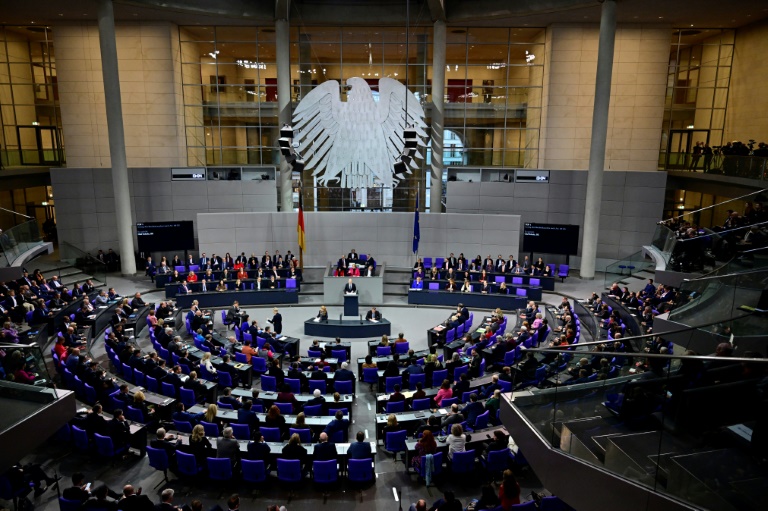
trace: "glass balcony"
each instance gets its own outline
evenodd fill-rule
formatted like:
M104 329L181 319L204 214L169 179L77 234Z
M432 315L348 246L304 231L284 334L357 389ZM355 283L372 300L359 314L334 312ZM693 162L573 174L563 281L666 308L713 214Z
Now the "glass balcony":
M23 254L27 251L43 243L39 230L37 220L33 219L5 230L0 234L0 250L2 250L2 259L0 259L0 265L5 266L10 266Z

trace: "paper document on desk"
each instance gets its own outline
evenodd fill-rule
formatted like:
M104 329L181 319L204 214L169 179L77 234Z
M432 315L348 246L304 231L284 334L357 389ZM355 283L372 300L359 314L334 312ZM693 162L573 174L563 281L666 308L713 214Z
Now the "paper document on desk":
M380 321L375 319L373 319L368 320L374 323L378 323Z
M314 318L313 321L315 322L319 322L320 320L320 318Z
M278 339L278 340L283 341L287 339L287 336L283 336Z

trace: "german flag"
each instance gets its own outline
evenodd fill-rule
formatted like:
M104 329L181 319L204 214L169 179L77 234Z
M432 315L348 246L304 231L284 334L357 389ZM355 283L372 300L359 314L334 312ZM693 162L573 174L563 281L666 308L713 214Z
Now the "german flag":
M299 192L299 202L297 223L297 227L298 243L299 247L302 252L305 250L305 227L303 211L303 204L302 191L300 187Z

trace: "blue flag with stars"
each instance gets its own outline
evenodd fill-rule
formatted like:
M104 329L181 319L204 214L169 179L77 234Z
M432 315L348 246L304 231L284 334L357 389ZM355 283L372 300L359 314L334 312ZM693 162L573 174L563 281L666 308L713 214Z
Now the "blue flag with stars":
M419 248L420 235L419 216L419 197L417 193L414 218L413 237L413 253L417 253Z

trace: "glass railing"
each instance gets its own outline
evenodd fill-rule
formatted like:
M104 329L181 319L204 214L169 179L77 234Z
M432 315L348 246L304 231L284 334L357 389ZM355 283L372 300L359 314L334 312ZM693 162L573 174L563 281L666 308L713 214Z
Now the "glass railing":
M764 508L768 474L760 463L766 452L761 442L766 406L761 384L768 371L768 360L751 358L680 356L676 347L650 335L647 339L649 353L631 353L616 351L616 346L601 344L566 353L567 362L563 360L563 350L529 349L547 375L536 385L517 386L531 392L514 394L512 403L538 438L563 455L577 458L601 470L641 485L652 491L708 509L750 511ZM537 379L530 369L520 377L534 383ZM603 482L600 491L611 492L613 487ZM527 456L534 470L538 470L535 460ZM527 452L525 443L517 443L522 452ZM589 474L582 470L580 477L587 479ZM548 458L550 469L556 465ZM548 486L555 494L559 489Z
M732 334L740 338L746 337L765 336L768 331L768 318L756 314L734 322L732 318L744 315L743 307L759 307L764 292L768 287L768 268L746 272L702 278L683 282L679 290L678 306L670 312L668 320L688 325L715 323L705 329L710 332Z
M652 245L664 254L666 254L668 260L668 254L670 253L676 239L676 235L670 228L663 224L657 224L652 241Z
M39 231L39 227L36 219L32 219L8 229L4 229L0 235L0 248L2 251L2 258L0 265L5 266L10 266L23 254L27 251L41 244L43 241Z
M716 154L710 159L700 158L695 168L695 172L710 174L761 180L768 180L768 158L761 156L743 156ZM661 153L658 167L663 170L680 171L688 171L691 163L690 156L686 153Z
M107 286L107 276L108 268L106 264L90 254L82 250L67 242L59 242L59 249L60 259L70 265L71 265Z
M638 251L625 258L606 266L604 273L605 277L605 286L608 287L614 282L621 281L625 278L644 270L655 266L655 263L646 257L644 251Z
M42 348L36 344L18 344L0 343L0 348L4 353L0 367L3 373L0 378L4 382L8 381L27 386L44 387L52 385L52 376L49 372L43 356Z

